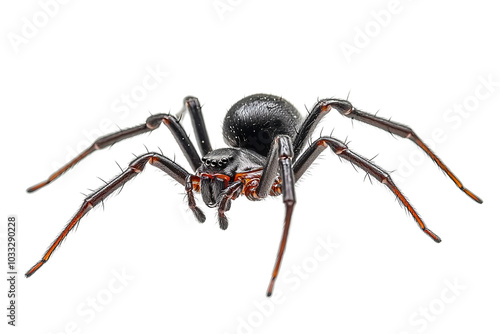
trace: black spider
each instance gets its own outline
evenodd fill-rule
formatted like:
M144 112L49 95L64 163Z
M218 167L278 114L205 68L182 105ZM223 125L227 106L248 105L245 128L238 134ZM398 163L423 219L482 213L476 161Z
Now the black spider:
M257 94L246 97L234 104L226 114L223 125L223 135L226 143L232 147L213 150L209 140L198 99L193 97L186 97L179 118L169 114L151 115L144 124L101 137L82 153L50 176L48 180L29 188L27 192L32 192L51 182L92 152L104 148L124 139L156 129L163 123L169 128L195 173L191 174L178 164L161 154L149 153L140 156L131 162L126 170L84 200L82 206L49 248L41 260L25 274L28 278L47 261L56 248L87 212L142 171L147 163L162 170L185 187L189 206L200 223L205 221L205 215L196 205L193 192L200 192L203 200L208 207L217 207L220 228L224 230L229 226L225 212L229 210L231 202L242 194L251 200L261 200L268 196L282 196L285 207L284 229L267 295L271 295L285 249L293 209L296 202L294 184L300 178L322 151L329 147L337 155L362 169L390 189L418 223L421 229L436 242L441 242L440 238L427 228L420 217L392 180L387 172L363 157L349 150L343 142L331 137L322 137L316 140L301 154L306 142L322 117L334 108L342 115L372 125L401 137L410 139L423 149L454 182L457 186L478 203L482 203L481 199L465 188L458 179L409 127L355 109L348 100L324 99L317 102L304 120L295 107L283 98L264 94ZM200 157L179 121L180 117L187 110L190 114L198 145L204 157Z

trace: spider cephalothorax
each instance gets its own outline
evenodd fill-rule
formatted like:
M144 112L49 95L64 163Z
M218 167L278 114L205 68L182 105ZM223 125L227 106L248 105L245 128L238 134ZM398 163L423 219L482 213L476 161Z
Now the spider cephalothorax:
M261 174L266 161L265 157L259 155L251 150L239 148L225 148L212 151L202 158L202 164L196 171L193 181L195 191L199 191L205 204L209 207L214 207L218 205L226 193L229 185L239 181L241 182L241 189L237 189L238 196L241 193L245 194L249 199L258 200L259 198L252 196L251 186L260 180ZM279 187L279 181L276 179L276 187ZM274 195L273 191L270 195Z
M478 203L482 203L481 199L465 188L459 180L444 164L419 138L412 129L404 125L363 112L353 107L349 101L337 99L324 99L317 102L304 120L293 105L284 99L273 95L257 94L243 98L232 106L227 113L223 125L223 137L230 148L212 149L198 99L186 96L179 118L169 114L151 115L144 124L99 138L89 148L53 174L47 180L28 189L30 193L51 182L92 152L133 136L155 130L163 123L169 128L187 159L194 173L190 173L169 158L157 153L146 153L133 160L127 169L85 199L81 207L62 232L51 245L41 260L25 274L29 277L43 265L85 214L142 171L148 163L162 170L185 187L189 207L199 222L203 222L207 219L196 203L193 193L200 193L204 203L210 208L217 207L220 229L228 228L228 220L225 214L230 208L231 201L243 195L252 200L260 200L270 196L282 195L285 206L284 229L267 294L271 295L283 257L295 201L295 183L311 165L321 152L328 148L341 158L349 161L389 188L413 217L421 229L436 242L441 242L440 238L426 227L419 215L394 183L388 173L367 159L349 150L346 144L332 137L320 137L304 149L306 143L322 117L334 108L342 115L371 125L414 142L446 173L459 188ZM198 146L202 154L201 159L180 122L180 117L187 110L190 114Z

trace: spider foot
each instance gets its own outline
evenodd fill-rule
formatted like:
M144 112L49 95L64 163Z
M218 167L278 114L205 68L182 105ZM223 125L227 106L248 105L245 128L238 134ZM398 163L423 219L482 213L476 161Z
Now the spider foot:
M440 243L441 242L441 238L434 233L430 230L426 228L425 227L424 232L432 238L436 243Z
M218 219L219 221L219 225L222 230L226 230L228 227L228 220L224 213L219 213Z
M46 261L47 260L42 259L33 266L29 271L25 273L25 277L27 278L29 277L41 267Z
M483 203L482 199L477 196L469 190L467 188L463 187L460 189L467 194L467 195L478 203L481 204Z
M202 210L201 209L197 207L193 207L192 210L196 218L200 223L204 223L206 219L206 217Z

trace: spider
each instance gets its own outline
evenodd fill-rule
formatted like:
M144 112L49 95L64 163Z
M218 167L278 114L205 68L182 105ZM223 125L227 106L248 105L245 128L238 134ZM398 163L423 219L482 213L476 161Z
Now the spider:
M250 200L261 200L269 196L282 196L285 209L284 227L275 263L266 296L271 296L285 250L293 211L296 202L295 184L321 153L328 148L341 158L351 162L391 190L402 205L408 210L424 233L438 243L442 240L426 226L416 211L392 180L389 173L367 159L349 150L345 143L329 136L321 136L309 145L305 144L322 118L333 108L343 116L363 122L414 142L444 171L461 190L478 203L482 203L481 199L463 186L461 182L408 126L367 113L353 107L349 101L340 99L323 99L318 101L304 120L293 105L283 98L266 94L256 94L244 98L237 102L228 110L223 123L223 137L229 148L212 149L198 99L190 96L185 98L183 108L176 116L169 114L150 115L144 124L110 134L99 138L92 145L51 175L47 180L27 189L30 193L47 185L94 151L110 146L124 139L155 130L163 123L169 128L194 172L193 174L162 154L149 152L138 157L130 163L127 169L87 197L79 209L57 238L52 243L42 258L26 273L26 277L32 276L47 261L56 249L86 213L141 172L148 163L160 169L185 187L189 207L200 224L207 219L195 202L194 192L201 193L202 200L210 208L217 208L220 228L224 231L228 226L227 212L230 208L231 202L243 194ZM198 147L202 154L201 158L179 121L186 110L190 115Z

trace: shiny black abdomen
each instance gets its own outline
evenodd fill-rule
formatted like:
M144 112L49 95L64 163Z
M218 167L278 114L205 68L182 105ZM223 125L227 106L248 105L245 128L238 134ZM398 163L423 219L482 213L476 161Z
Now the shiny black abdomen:
M265 94L256 94L244 98L233 105L226 114L223 124L223 134L225 142L230 146L244 148L251 150L265 157L270 149L272 142L277 135L288 135L293 140L303 120L300 114L293 105L281 97Z

